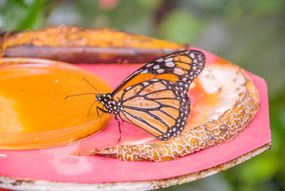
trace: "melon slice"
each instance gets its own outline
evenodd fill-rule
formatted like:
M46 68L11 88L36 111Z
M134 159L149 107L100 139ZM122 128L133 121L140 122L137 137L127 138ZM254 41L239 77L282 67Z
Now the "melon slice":
M206 65L204 70L193 84L189 92L191 98L191 92L196 92L194 103L191 112L186 128L182 134L167 141L160 141L148 138L134 141L130 141L102 149L95 149L78 153L84 155L98 155L116 158L128 161L137 161L146 160L159 162L164 161L173 160L192 153L230 140L239 134L253 119L259 108L259 98L257 90L243 69L220 59L220 62Z
M76 27L61 26L57 27L53 27L32 31L17 32L0 34L0 57L19 57L42 58L69 62L70 63L139 63L143 63L156 58L180 49L184 49L188 48L188 45L180 44L148 37L141 35L122 32L112 29L89 29Z

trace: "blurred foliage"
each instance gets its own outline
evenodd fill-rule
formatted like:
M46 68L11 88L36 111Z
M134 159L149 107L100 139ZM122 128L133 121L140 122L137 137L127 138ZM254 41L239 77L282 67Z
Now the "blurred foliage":
M6 30L17 30L30 29L37 28L41 26L43 26L45 17L44 16L44 2L43 0L31 1L26 1L16 0L10 1L0 0L0 27L1 27Z
M232 190L245 191L285 190L285 166L283 162L285 158L284 142L285 134L285 65L284 61L285 45L285 0L176 0L132 0L81 0L77 1L67 0L0 0L0 29L9 31L31 29L54 25L77 25L85 27L111 27L130 32L142 34L184 43L188 43L215 53L265 78L269 85L270 105L270 114L273 142L273 146L271 150L225 172L195 182L168 188L164 190L179 190L206 191L211 190L228 191Z

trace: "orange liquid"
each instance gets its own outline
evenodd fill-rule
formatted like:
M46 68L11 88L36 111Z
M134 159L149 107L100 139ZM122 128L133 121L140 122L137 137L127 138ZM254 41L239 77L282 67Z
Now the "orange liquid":
M109 119L108 115L100 113L100 117L97 116L96 107L100 105L96 102L88 116L88 111L90 107L95 100L95 95L86 95L65 99L66 96L76 94L91 92L97 93L83 78L91 82L101 93L110 92L110 88L106 83L96 76L74 66L49 61L35 60L29 62L28 59L4 59L0 61L0 149L23 149L44 148L65 145L87 136L102 129Z

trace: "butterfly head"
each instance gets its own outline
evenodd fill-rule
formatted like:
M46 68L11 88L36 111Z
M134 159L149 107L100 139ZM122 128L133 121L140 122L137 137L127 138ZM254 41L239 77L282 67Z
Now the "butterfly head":
M109 113L113 112L117 114L118 104L113 98L111 94L109 93L107 94L97 94L96 97L97 102L102 103L102 105L106 108Z
M96 95L96 101L100 103L101 101L102 103L103 97L104 96L101 96L105 94L97 94Z
M112 98L111 94L107 93L109 94L96 94L96 98L97 102L101 103L105 103L110 101L114 99Z

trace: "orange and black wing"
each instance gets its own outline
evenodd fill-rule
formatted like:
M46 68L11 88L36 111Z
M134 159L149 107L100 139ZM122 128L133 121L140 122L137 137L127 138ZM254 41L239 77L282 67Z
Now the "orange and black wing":
M176 85L170 81L158 79L152 79L135 85L123 93L121 102L122 102L123 109L119 114L122 119L142 128L153 135L162 140L166 140L181 133L185 126L190 110L190 101L187 95L176 89Z
M122 103L123 108L119 115L122 119L142 128L148 132L162 140L166 140L181 133L185 126L190 110L190 101L187 92L192 81L203 69L205 62L205 57L202 52L195 50L186 50L173 53L164 57L160 57L154 61L148 63L136 71L129 77L112 93L115 100Z
M146 64L137 70L124 80L112 93L113 96L123 91L127 88L131 86L139 83L145 81L155 78L159 79L163 79L174 82L174 83L180 81L185 82L189 86L193 79L201 72L204 67L205 61L205 55L201 51L195 50L181 50L183 51L178 51L154 60Z

